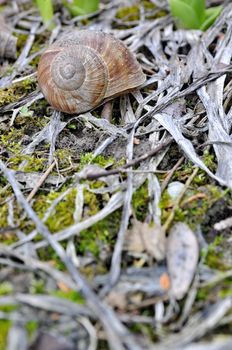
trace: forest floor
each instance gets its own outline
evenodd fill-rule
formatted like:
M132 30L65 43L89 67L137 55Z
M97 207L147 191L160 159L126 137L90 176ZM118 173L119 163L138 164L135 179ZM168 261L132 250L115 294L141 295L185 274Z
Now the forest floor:
M147 350L232 350L232 234L232 166L231 137L232 115L232 6L229 1L208 1L209 4L223 3L224 8L217 20L206 32L178 29L170 15L166 1L144 1L105 1L97 13L72 18L62 6L55 8L55 26L51 31L42 23L38 12L31 1L19 1L1 5L2 15L17 41L15 58L0 58L0 318L0 350L46 350L50 349L67 350ZM109 101L106 109L102 106L79 116L61 113L52 109L39 91L36 74L39 59L44 50L64 32L75 28L102 30L112 34L123 41L136 56L148 78L141 88ZM0 19L1 33L7 28Z

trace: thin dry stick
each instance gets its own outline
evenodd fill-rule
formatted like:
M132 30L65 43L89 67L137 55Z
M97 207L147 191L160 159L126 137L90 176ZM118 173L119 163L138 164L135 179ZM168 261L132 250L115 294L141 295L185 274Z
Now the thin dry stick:
M171 212L168 217L163 226L164 231L166 232L168 229L174 217L176 210L179 206L179 204L181 200L187 189L196 175L199 169L198 167L196 168L195 168L192 174L188 179L185 184L185 185L183 189L177 198L175 202L175 204Z
M46 171L41 177L36 185L33 189L29 194L27 198L27 201L30 202L31 200L37 192L41 186L47 178L53 169L56 163L55 160L48 168Z
M166 177L161 186L161 191L163 192L166 188L172 177L174 173L182 163L183 162L185 158L183 157L181 157L175 165L168 173Z
M120 173L124 173L126 169L132 167L153 156L159 152L164 148L169 145L173 142L173 138L168 138L168 139L149 152L135 159L130 161L126 164L120 168L114 169L107 171L102 171L97 173L87 174L79 177L80 179L84 179L93 180L102 177L113 175Z
M120 275L121 267L122 253L125 236L126 231L128 226L131 212L131 203L133 192L133 182L132 184L133 177L132 173L128 174L127 181L127 188L125 194L123 208L122 217L120 227L118 234L112 258L109 278L110 286L113 286L117 281ZM133 156L133 142L135 131L135 127L130 134L127 150L127 155L130 160Z

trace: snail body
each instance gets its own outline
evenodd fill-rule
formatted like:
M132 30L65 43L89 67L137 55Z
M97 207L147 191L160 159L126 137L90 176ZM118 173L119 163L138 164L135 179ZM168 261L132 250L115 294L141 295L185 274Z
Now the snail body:
M123 42L109 34L98 31L86 30L75 30L65 35L49 47L41 57L38 68L38 81L43 94L47 100L55 109L72 114L79 114L92 109L102 103L105 99L116 96L139 86L143 84L146 80L141 68L135 57L123 43Z

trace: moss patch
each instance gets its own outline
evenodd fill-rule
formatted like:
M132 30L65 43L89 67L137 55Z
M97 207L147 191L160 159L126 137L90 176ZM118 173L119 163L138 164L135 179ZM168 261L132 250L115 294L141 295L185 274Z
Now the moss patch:
M29 93L35 90L36 86L36 82L34 78L29 78L24 80L19 83L14 83L16 84L11 85L11 87L3 89L0 90L0 107L19 100L21 98L25 96Z
M7 320L0 320L0 350L6 350L7 346L7 338L9 330L10 330L11 322Z
M143 6L148 18L153 19L161 17L166 15L166 11L160 10L154 13L152 12L157 8L154 4L147 0L143 0L140 5L135 5L127 7L123 7L118 10L116 16L116 18L118 18L122 20L127 22L139 20L140 16L140 10L141 6ZM149 16L149 11L151 11L151 13Z

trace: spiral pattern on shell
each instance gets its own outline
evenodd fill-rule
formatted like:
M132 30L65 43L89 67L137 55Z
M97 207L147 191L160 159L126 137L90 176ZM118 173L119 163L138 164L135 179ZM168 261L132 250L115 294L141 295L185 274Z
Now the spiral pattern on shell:
M43 93L48 102L56 109L71 114L75 113L79 114L92 109L99 105L104 99L118 95L129 90L137 87L144 83L145 77L139 64L134 56L122 42L111 35L96 31L80 30L76 30L65 35L48 48L42 56L38 68L38 82Z

